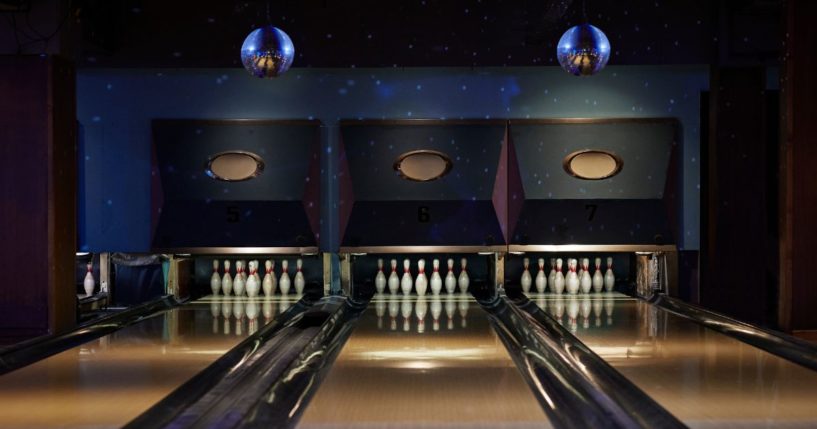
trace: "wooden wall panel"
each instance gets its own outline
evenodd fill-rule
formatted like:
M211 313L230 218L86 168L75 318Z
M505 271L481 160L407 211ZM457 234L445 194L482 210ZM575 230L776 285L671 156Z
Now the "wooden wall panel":
M781 77L781 123L783 127L781 139L780 164L780 276L779 323L782 328L790 331L817 330L817 282L813 276L817 263L817 178L817 82L814 77L817 73L817 27L813 24L817 18L817 2L806 0L788 0L786 4L785 47Z
M67 329L75 323L74 255L76 242L76 157L75 80L73 66L56 58L33 56L0 57L0 139L0 186L3 202L0 206L0 258L6 268L7 280L0 283L0 340L8 341Z

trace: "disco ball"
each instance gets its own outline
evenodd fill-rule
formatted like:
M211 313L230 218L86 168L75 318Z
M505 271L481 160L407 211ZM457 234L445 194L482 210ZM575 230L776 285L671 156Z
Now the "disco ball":
M588 76L598 73L608 62L610 55L610 44L604 33L595 26L588 24L581 24L568 29L559 40L557 47L557 58L562 68L573 75L580 76Z
M289 69L293 61L295 50L292 41L285 32L274 26L269 25L254 30L246 37L241 49L241 59L244 67L251 74L259 78L273 78L283 74Z

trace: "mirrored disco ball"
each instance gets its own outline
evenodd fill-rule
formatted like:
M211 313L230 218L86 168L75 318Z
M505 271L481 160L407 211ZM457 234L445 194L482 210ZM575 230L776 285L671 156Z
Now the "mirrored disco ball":
M283 74L289 69L293 61L295 50L292 41L285 32L274 26L269 25L254 30L248 35L242 45L241 54L242 64L249 73L260 78L273 78Z
M557 47L557 58L562 68L573 75L580 76L588 76L598 73L608 62L611 50L609 41L604 33L595 26L588 24L581 24L568 29L559 40Z

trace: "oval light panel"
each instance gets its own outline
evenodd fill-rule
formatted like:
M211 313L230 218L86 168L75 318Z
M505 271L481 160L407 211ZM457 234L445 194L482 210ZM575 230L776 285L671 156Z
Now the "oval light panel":
M569 154L564 160L563 164L565 171L569 174L575 177L586 180L602 180L613 176L619 173L623 166L623 162L621 158L611 152L600 150L583 150Z
M430 150L417 150L402 154L394 163L394 169L404 178L408 180L423 182L435 180L447 174L452 169L453 165L449 157L441 152Z
M214 179L224 181L243 181L251 179L258 176L264 170L264 163L261 157L253 153L244 151L227 151L212 156L208 161L206 168L206 173Z

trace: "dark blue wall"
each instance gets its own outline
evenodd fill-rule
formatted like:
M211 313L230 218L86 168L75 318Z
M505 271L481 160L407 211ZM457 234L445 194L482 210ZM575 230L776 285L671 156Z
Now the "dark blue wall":
M335 249L338 244L336 164L334 155L338 146L337 121L342 118L541 118L582 117L677 117L681 123L683 139L683 236L678 244L687 249L699 248L699 92L708 88L708 69L704 66L639 67L610 67L592 78L576 78L555 67L497 68L339 69L294 69L277 80L258 80L241 70L83 70L78 75L78 117L84 128L81 190L79 240L80 250L141 252L150 249L150 120L156 118L314 118L324 122L323 146L322 182L325 186L321 238L323 249Z

